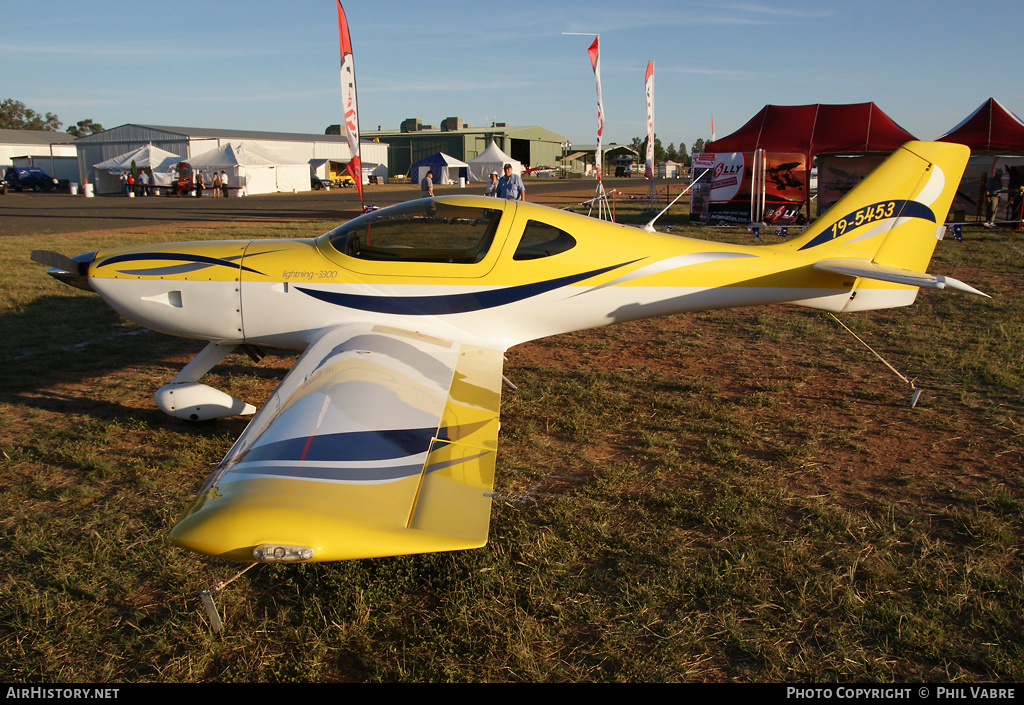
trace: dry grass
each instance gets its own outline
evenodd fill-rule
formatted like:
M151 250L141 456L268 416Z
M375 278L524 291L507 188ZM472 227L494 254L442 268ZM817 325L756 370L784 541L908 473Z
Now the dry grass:
M991 300L925 291L912 308L850 316L843 319L925 390L916 409L909 408L910 390L830 319L816 312L776 308L736 310L640 322L523 345L510 352L506 373L520 388L505 396L491 542L479 551L292 567L256 567L217 596L228 630L212 635L195 594L234 573L233 567L170 547L167 533L206 475L244 427L239 419L192 426L157 412L151 397L201 345L139 330L115 317L96 297L58 285L27 259L31 248L75 252L154 236L124 233L111 237L10 238L0 243L2 366L0 382L0 539L6 562L0 577L0 677L6 681L702 681L1020 681L1024 676L1021 555L1024 490L1021 483L1024 334L1019 234L968 231L966 243L941 242L933 267L994 294ZM273 355L258 366L239 356L214 370L210 384L258 403L271 392L292 359ZM325 227L269 228L263 236L308 235ZM210 237L210 232L165 232L163 240ZM746 233L714 230L704 236L743 241Z

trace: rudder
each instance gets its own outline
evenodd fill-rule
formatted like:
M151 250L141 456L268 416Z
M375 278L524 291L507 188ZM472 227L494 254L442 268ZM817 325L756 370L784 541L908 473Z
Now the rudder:
M787 243L790 248L803 252L811 251L819 257L856 259L923 272L927 267L937 241L937 230L944 222L970 153L968 148L959 144L931 142L909 142L895 152L820 218L801 236Z

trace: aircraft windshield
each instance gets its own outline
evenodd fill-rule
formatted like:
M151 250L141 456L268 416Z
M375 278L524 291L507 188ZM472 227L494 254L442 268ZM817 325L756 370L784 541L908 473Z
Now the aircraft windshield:
M501 216L502 210L448 205L427 199L393 206L370 213L346 223L327 234L330 243L340 253L363 260L407 262L455 263L470 264L481 261L489 250Z

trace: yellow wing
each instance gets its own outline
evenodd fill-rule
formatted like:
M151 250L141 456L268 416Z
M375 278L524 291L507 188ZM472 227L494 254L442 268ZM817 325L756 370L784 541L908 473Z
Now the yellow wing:
M493 487L503 352L381 326L353 325L328 330L309 346L209 479L172 533L174 543L205 555L243 561L326 561L472 548L486 544Z

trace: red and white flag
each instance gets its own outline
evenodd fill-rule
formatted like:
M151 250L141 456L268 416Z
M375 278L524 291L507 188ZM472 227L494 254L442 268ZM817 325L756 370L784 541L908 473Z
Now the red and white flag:
M603 159L602 146L602 139L604 118L603 113L603 102L601 92L599 36L594 41L587 51L596 77L597 92L598 114L597 145L595 155L595 176L598 181L602 181L602 163Z
M647 118L647 145L644 174L646 179L654 179L654 174L653 164L654 160L654 127L653 123L654 89L654 63L649 61L645 75L646 112Z
M361 203L363 199L362 188L362 179L359 144L359 136L355 78L353 54L347 21L341 2L337 0L337 7L341 63L341 89L343 108L343 122L345 134L352 156L347 166L347 170L356 183Z

